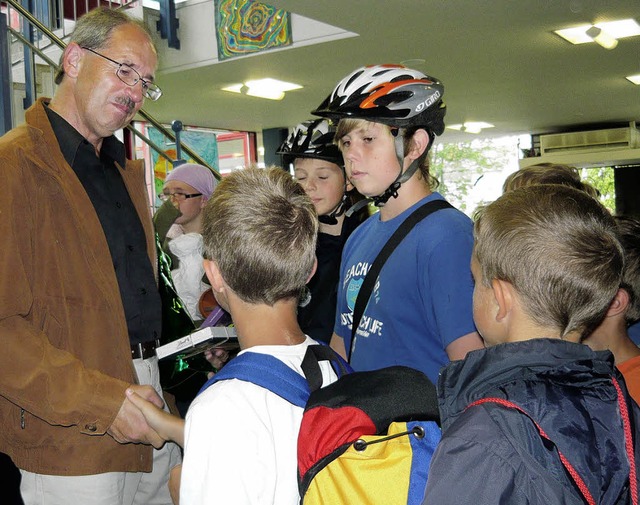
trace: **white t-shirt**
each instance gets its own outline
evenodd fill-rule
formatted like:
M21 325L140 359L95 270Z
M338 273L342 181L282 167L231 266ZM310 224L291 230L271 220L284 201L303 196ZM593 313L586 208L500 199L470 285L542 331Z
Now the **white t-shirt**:
M180 505L235 505L252 504L297 505L299 501L297 481L297 439L303 410L258 385L235 379L216 382L196 398L191 405L186 416L184 457L180 491ZM303 344L292 346L254 346L248 351L272 355L302 375L301 364L308 346L317 343L308 336ZM336 376L328 363L321 363L325 386L336 380Z

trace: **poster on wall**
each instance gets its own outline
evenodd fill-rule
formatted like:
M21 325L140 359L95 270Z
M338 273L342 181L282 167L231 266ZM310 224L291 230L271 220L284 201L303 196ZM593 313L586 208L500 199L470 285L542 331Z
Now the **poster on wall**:
M274 48L288 46L292 44L290 15L287 11L251 0L214 0L215 23L218 51L218 57L220 61L239 56L255 53Z
M214 132L198 129L185 128L181 133L181 142L187 145L217 171L219 171L219 159L217 138ZM164 182L167 175L171 170L173 166L168 160L151 149L151 154L154 171L154 179L155 195L161 194ZM147 137L159 146L165 145L166 137L152 126L147 126ZM176 152L175 145L169 145L164 152L172 159L176 159ZM182 150L182 155L190 164L195 161L185 157L189 156ZM162 202L156 197L155 205L159 206Z

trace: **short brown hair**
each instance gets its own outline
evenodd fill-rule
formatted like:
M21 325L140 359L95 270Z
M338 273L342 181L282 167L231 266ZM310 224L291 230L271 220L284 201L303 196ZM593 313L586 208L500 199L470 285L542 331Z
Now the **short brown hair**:
M105 7L98 7L88 12L79 18L73 31L70 38L69 43L75 43L82 47L86 47L90 49L99 49L105 47L109 43L113 30L121 26L129 24L136 25L148 35L153 46L153 39L148 27L143 21L134 18L119 9L112 9ZM64 74L64 69L63 64L64 52L63 50L55 78L55 84L61 84Z
M482 270L482 282L489 287L493 279L505 280L512 284L521 297L525 311L538 324L559 329L562 335L578 330L584 338L600 323L620 285L624 260L622 247L618 239L615 223L609 212L597 200L578 190L560 185L534 185L505 193L502 197L480 210L475 225L475 254Z
M615 216L620 241L624 250L625 260L622 283L621 287L629 293L630 299L629 305L625 314L625 318L628 324L633 324L640 319L640 220L631 217L623 216Z
M238 297L247 303L272 305L281 299L298 298L313 269L318 228L318 218L313 204L300 185L283 169L276 167L266 169L248 168L231 173L222 179L205 208L203 218L203 238L207 257L216 262L225 281Z
M370 122L364 119L352 118L348 118L339 120L334 138L334 142L342 149L341 140L344 136L356 129L362 127ZM435 190L439 184L439 180L430 173L430 162L429 155L425 153L419 167L419 175L426 183L431 190ZM422 127L411 127L405 129L404 136L404 149L405 153L410 151L414 133ZM430 143L427 147L427 152L432 146L434 136L424 128L429 135ZM388 130L391 134L392 128L385 124L378 123ZM345 158L345 164L348 162Z
M594 187L589 184L582 181L579 173L576 167L570 165L550 163L539 163L522 168L517 171L510 174L506 179L503 185L503 193L535 184L558 184L574 188L583 191L591 196L596 198L600 196L599 191Z

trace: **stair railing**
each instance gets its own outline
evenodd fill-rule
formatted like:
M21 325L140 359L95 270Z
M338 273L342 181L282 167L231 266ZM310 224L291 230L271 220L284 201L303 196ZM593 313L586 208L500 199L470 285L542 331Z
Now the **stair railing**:
M19 3L15 0L5 0L11 7L17 11L34 27L61 49L64 50L66 43L56 35L46 26ZM151 115L143 109L139 109L138 115L148 122L172 143L176 143L176 135ZM21 34L10 28L10 32L21 42L29 47L52 68L57 69L58 64L52 61L44 52L44 50L36 46L30 42ZM130 124L126 128L164 158L173 164L174 160L158 145ZM187 155L197 163L209 168L217 179L221 177L219 173L197 153L187 145L181 142L181 148Z

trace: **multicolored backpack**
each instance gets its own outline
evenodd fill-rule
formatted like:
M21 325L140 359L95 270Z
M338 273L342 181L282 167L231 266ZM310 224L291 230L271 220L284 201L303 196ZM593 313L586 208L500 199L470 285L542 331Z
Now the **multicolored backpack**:
M203 389L218 381L234 378L251 382L266 388L295 405L305 408L298 438L298 478L302 505L372 504L422 504L431 457L441 437L435 387L422 372L404 366L396 366L368 372L352 372L348 364L326 345L309 346L302 366L305 378L273 356L249 352L243 353L233 359L205 385ZM319 363L324 360L331 362L339 380L323 388Z

